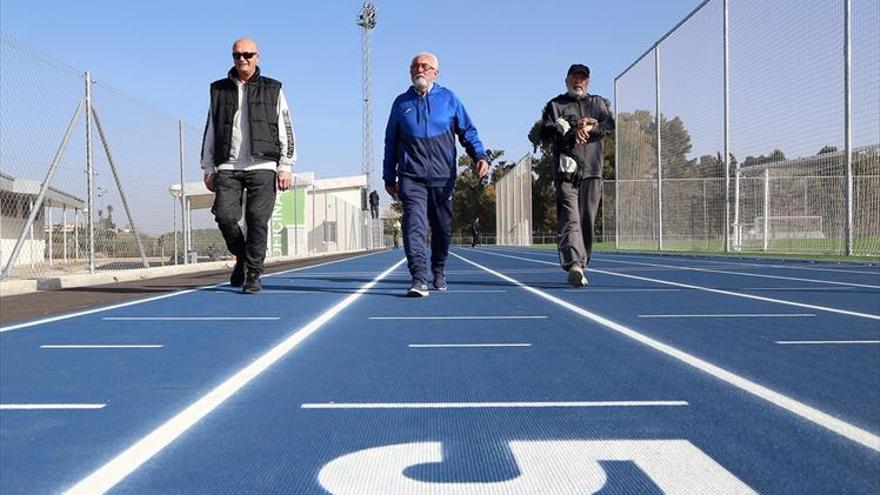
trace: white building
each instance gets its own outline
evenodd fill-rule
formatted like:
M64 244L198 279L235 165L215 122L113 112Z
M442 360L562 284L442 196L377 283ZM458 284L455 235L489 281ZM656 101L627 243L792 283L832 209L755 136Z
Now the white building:
M293 186L290 190L277 193L275 207L270 223L270 231L267 256L274 257L310 253L360 249L365 248L365 220L370 212L362 210L361 198L366 187L366 179L364 175L315 180L314 173L293 173ZM212 208L215 193L208 190L201 181L184 184L183 191L187 218L191 218L192 210ZM180 183L170 185L169 192L173 197L179 198L181 194ZM189 228L184 237L191 240L191 228Z
M52 259L60 259L73 249L75 238L70 238L70 246L64 246L68 241L68 234L75 236L79 216L85 209L86 203L81 199L50 186L33 224L26 234L23 244L14 266L40 264ZM0 172L0 267L5 267L13 251L21 231L24 226L38 196L42 185L40 181L17 178ZM56 246L51 237L47 235L48 228L57 228L64 239ZM52 219L53 211L58 217ZM73 224L68 223L72 218Z

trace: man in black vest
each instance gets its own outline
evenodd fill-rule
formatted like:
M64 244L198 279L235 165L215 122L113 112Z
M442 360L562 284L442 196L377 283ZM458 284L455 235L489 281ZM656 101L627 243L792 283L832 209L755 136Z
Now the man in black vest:
M279 81L260 75L259 63L260 57L255 41L244 37L233 44L232 53L234 64L227 77L212 83L210 88L211 102L203 139L201 165L204 171L204 183L208 189L216 193L212 211L230 252L237 257L230 279L230 286L243 288L244 293L256 294L262 289L260 280L267 247L268 223L274 207L276 186L283 191L291 186L291 169L296 159L293 130L288 107ZM242 214L242 198L246 190L244 216L247 227L246 237L239 225Z

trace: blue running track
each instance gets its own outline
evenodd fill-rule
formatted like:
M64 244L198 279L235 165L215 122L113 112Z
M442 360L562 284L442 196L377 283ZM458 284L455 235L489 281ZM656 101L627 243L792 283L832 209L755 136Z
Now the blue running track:
M260 296L245 296L222 284L58 319L0 327L0 493L140 493L223 494L260 493L363 495L750 493L783 494L880 494L880 268L850 264L765 261L599 253L594 257L587 288L570 289L553 250L495 247L475 249L453 248L448 268L449 291L420 299L402 297L410 283L401 251L389 251L267 276Z

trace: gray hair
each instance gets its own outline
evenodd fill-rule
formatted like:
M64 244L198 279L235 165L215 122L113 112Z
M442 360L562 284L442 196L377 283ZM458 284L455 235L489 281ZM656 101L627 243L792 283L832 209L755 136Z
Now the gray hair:
M433 64L434 68L439 71L439 60L437 56L431 53L427 52L422 52L413 57L412 62L415 62L418 58L423 56L431 59Z

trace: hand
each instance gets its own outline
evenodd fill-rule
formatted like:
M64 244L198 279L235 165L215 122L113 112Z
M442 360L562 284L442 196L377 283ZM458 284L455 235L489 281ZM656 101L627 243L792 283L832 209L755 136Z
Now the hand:
M395 184L388 185L384 186L386 191L392 198L397 199L398 189L396 182Z
M285 191L289 189L291 185L292 179L292 173L285 171L279 171L277 174L277 183L279 191Z
M214 184L216 176L216 172L206 172L204 175L203 180L206 187L209 191L213 192L215 191Z
M598 120L594 118L590 117L587 117L580 119L577 124L579 129L588 126L594 126L598 124Z
M589 140L589 132L592 128L592 126L588 126L581 128L577 131L576 140L576 144L586 144Z
M482 159L477 162L475 166L475 170L481 179L485 178L487 176L489 169L489 165L488 160Z

